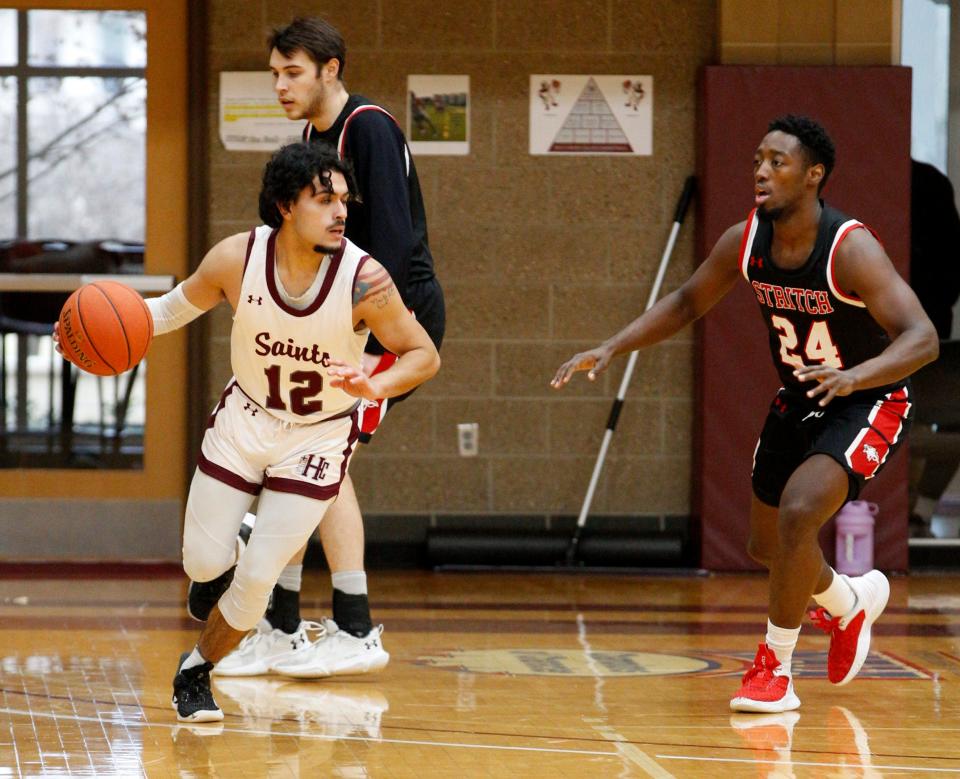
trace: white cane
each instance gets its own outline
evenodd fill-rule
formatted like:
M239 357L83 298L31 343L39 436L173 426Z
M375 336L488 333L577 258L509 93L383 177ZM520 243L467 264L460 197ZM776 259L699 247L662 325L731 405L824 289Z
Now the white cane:
M580 540L606 456L636 363L638 352L633 350L630 356L608 419L605 432L591 478L577 521L577 525L566 552L566 565L572 565L576 557ZM659 268L644 311L648 311L656 302L679 231L694 193L696 180L694 176L688 176L676 207L672 228L660 262Z

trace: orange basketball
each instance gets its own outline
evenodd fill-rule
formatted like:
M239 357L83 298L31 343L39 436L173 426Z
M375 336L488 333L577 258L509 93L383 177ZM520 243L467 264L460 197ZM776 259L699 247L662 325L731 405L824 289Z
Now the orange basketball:
M86 284L72 293L62 308L59 320L59 339L62 353L71 362L87 372L101 376L116 375L132 368L142 360L153 338L153 318L142 296L131 288L119 282L106 280Z

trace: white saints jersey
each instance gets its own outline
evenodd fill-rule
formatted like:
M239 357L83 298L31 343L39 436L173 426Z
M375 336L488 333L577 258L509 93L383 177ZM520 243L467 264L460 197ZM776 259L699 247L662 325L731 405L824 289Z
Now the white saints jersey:
M275 252L277 231L267 226L260 226L251 231L240 294L231 334L231 362L237 383L244 393L272 415L289 422L312 423L346 412L357 404L357 399L330 385L326 370L331 357L359 367L370 330L353 331L352 297L356 276L367 254L345 238L338 253L324 257L318 270L319 292L301 309L288 305L278 287Z

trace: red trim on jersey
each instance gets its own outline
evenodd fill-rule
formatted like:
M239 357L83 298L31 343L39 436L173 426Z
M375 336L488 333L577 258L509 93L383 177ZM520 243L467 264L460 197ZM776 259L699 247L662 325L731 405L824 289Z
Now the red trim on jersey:
M240 491L253 495L258 495L262 489L262 485L249 482L226 468L210 461L201 451L198 457L197 469L205 474Z
M747 218L739 249L738 263L742 269L743 264L744 254L747 248L747 243L753 221L756 213L756 209L752 209Z
M372 110L382 113L389 117L401 130L399 123L390 113L380 106L373 104L366 104L358 107L351 112L346 118L338 140L337 148L338 156L343 158L346 145L346 137L348 128L353 119L360 114Z
M297 309L287 304L282 298L276 285L275 250L275 242L279 231L275 228L268 239L265 269L267 287L272 299L281 310L290 315L298 317L308 316L316 312L324 302L331 288L336 275L346 247L346 239L341 239L340 247L335 254L330 255L330 262L320 290L316 298L305 309Z
M848 226L835 240L834 245L828 260L832 287L838 293L838 297L842 300L846 299L862 303L862 301L858 296L843 291L837 281L835 273L835 256L840 245L850 232L854 230L862 228L869 229L861 223Z
M360 430L364 435L369 436L375 432L385 415L388 407L389 399L380 398L374 401L375 405L368 405L363 408L360 424ZM380 359L370 375L375 375L388 369L398 360L397 355L389 352L381 354Z
M251 230L246 249L241 279L244 277L256 237L256 228Z

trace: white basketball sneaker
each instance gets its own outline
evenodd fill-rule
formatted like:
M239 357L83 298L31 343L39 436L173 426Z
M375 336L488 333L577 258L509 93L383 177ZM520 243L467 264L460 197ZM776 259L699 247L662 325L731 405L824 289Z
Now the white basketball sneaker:
M253 676L269 673L276 662L294 657L310 648L311 644L307 631L323 630L323 626L314 622L302 621L295 633L289 634L279 629L274 629L266 619L261 619L256 628L243 638L237 648L218 662L214 667L212 673L220 676Z
M325 632L306 649L289 655L272 663L272 670L282 675L297 678L318 678L340 675L363 674L378 671L385 667L389 661L389 655L383 648L381 638L383 625L376 626L364 637L358 638L339 628L336 622L326 618L321 621Z

